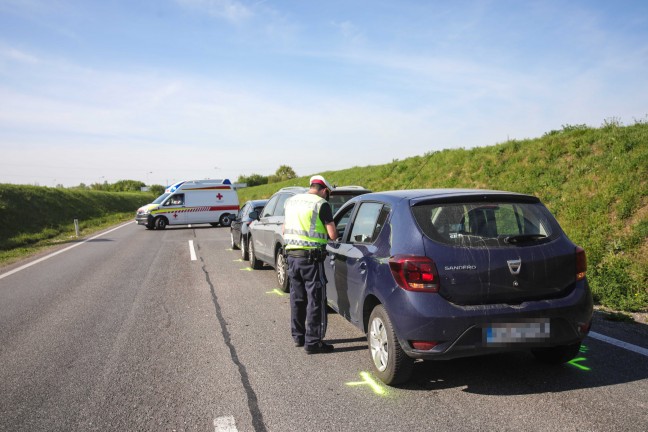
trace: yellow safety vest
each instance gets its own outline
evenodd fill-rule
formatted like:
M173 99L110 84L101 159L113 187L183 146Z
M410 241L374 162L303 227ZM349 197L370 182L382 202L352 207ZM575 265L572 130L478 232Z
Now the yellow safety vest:
M287 200L285 206L284 237L284 241L286 250L297 249L314 249L326 245L328 237L326 228L319 217L319 213L321 206L327 201L322 198L314 194L307 194L296 195Z

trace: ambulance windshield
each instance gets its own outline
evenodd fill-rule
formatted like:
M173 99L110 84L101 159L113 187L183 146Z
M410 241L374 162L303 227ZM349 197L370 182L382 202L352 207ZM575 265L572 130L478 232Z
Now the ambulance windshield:
M169 193L165 193L161 195L152 202L152 204L160 204L171 194Z

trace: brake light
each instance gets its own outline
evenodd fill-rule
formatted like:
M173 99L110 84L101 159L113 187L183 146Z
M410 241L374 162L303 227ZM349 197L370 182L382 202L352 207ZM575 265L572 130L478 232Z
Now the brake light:
M390 258L389 263L391 271L398 285L402 288L409 291L439 292L439 277L435 263L430 258L423 256L398 255Z
M585 252L583 248L577 245L576 250L576 279L577 281L585 279L587 266L586 260L586 256Z

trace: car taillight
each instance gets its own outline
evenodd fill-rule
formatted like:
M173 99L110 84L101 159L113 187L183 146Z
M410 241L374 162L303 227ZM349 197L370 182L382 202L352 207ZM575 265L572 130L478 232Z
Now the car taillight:
M577 245L576 250L576 279L577 281L585 279L587 266L586 261L586 256L585 252L583 248Z
M418 256L398 255L390 258L389 263L391 271L398 285L405 290L412 291L438 292L439 288L439 278L436 266L432 259L424 256Z

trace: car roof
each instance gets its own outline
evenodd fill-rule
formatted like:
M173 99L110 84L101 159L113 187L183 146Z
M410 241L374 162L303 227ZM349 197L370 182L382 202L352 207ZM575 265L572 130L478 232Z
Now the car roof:
M308 191L308 188L299 186L287 186L289 187L284 187L275 192L275 193L288 192L302 193Z
M368 193L372 191L361 186L351 185L347 185L349 186L336 186L331 192L331 194L351 193L355 194L356 193Z
M267 204L268 199L260 199L256 200L249 200L248 202L254 207L265 205L266 202Z
M516 199L526 201L539 202L538 198L531 195L522 194L508 191L480 189L457 189L418 189L398 190L377 192L361 195L361 200L378 200L390 202L395 202L403 199L413 201L413 204L423 201L430 200L439 200L468 199L477 201L495 199Z

